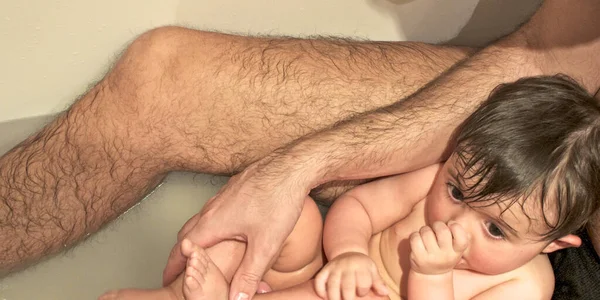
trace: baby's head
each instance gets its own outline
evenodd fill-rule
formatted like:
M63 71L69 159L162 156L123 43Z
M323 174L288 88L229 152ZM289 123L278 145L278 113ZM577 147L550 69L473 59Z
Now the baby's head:
M581 241L574 233L583 227L600 204L600 105L583 89L564 76L527 78L497 87L490 96L462 125L455 134L455 150L440 172L426 202L426 216L429 224L438 221L460 223L471 236L471 243L457 267L489 274L503 273L520 267L541 253L548 253L567 247L579 246Z

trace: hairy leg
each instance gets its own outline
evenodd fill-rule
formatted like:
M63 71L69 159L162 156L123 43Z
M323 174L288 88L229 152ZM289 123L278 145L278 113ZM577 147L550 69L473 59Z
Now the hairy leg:
M143 195L156 186L169 170L186 170L230 175L288 142L358 113L394 102L412 93L469 54L471 50L414 43L353 42L345 40L304 40L285 38L249 38L168 27L148 32L134 41L107 76L56 120L0 158L0 270L7 271L67 247L96 230L137 202Z

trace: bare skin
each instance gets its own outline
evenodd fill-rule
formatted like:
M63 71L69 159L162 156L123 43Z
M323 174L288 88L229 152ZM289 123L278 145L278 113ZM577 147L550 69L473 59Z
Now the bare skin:
M388 43L239 37L172 27L149 31L132 43L107 76L56 120L0 158L0 270L4 272L17 269L44 256L69 247L125 211L157 185L168 171L185 170L221 174L232 174L296 138L330 126L337 121L374 108L392 103L411 94L455 63L469 55L473 50L413 43Z
M572 1L558 0L546 0L530 21L514 33L479 52L404 101L358 116L312 135L299 139L250 166L234 177L204 209L187 223L182 230L179 239L187 238L204 248L225 239L237 239L247 241L248 249L231 286L230 299L235 299L244 294L252 296L261 277L300 214L302 200L312 187L334 180L368 178L410 171L444 159L452 132L483 100L492 88L503 82L513 81L521 77L548 74L565 73L578 80L592 93L600 87L600 60L597 55L600 51L600 2L592 0L579 1L574 6ZM176 244L164 272L164 283L171 282L185 267L186 258ZM273 224L277 224L277 234L264 235L265 229L273 230ZM236 221L223 226L224 219Z
M303 212L294 229L287 239L279 255L263 278L266 290L282 290L305 282L311 279L314 275L324 265L324 257L322 249L322 234L323 224L319 210L312 198L307 197L304 203ZM216 266L212 276L220 275L215 284L225 280L227 286L233 277L242 259L246 247L244 243L233 241L226 241L202 251L209 258L211 265ZM126 289L111 291L101 296L98 300L126 300L141 299L174 300L181 299L193 289L181 287L188 283L189 274L183 273L172 283L166 287L154 290ZM190 257L193 253L202 250L188 241L182 247L184 252L190 255L187 265L198 263L197 258ZM211 297L215 297L220 290L214 289ZM188 300L196 297L190 296Z
M272 293L255 295L254 299L413 299L431 299L431 290L442 289L446 280L450 283L450 298L455 299L504 299L511 294L515 298L526 294L529 299L550 299L554 285L552 269L545 253L565 247L569 240L575 241L575 246L581 241L572 235L562 237L560 241L539 241L540 236L530 231L527 224L528 217L517 208L513 208L515 213L508 222L515 226L524 240L505 242L512 245L502 250L498 250L498 241L487 241L480 226L467 226L470 222L480 217L478 211L464 210L461 204L449 199L447 181L451 162L442 167L434 165L414 172L389 177L357 187L337 200L327 218L324 238L325 250L330 261L315 278L316 283L311 281L298 284L284 291L276 287ZM427 233L440 237L444 228L458 240L457 232L447 227L441 221L428 220L430 215L440 219L455 218L464 234L468 232L471 240L464 239L469 245L461 250L462 260L454 262L449 278L440 278L438 273L429 274L415 267L413 253L420 251L413 244L413 235L417 234L424 240ZM183 294L187 300L228 299L228 281L207 252L186 240L185 250L191 252L183 278L179 277L178 282L183 284ZM362 252L376 267L375 273L361 276L365 285L355 285L354 275L360 270L368 271L368 267L353 259ZM307 240L286 240L286 246L298 253L302 253L302 247L307 245ZM481 210L484 215L500 214L502 210L488 207ZM527 202L528 210L542 214L541 210L530 205L534 202ZM501 257L488 255L505 251L515 254ZM345 277L336 277L333 269L340 267ZM533 226L540 229L546 226L543 222L534 222ZM114 300L143 299L134 297L113 298ZM378 284L383 284L389 288L384 294ZM295 254L278 260L295 260ZM344 288L347 283L352 294L346 294ZM364 280L364 276L373 277L373 281ZM379 204L372 201L373 197L380 199ZM296 225L294 232L303 230ZM360 295L356 292L359 288L363 290ZM304 210L301 218L307 218ZM363 236L363 232L374 235ZM423 285L415 290L418 283Z
M0 266L4 271L13 270L41 257L68 247L107 222L135 203L170 170L190 170L228 174L238 171L295 138L329 127L340 120L377 107L388 105L411 94L458 61L468 56L470 50L404 43L356 43L317 41L251 39L173 28L162 28L143 35L132 44L110 73L65 114L0 159L0 254ZM590 78L589 87L594 84L593 76L585 73L594 66L589 62L572 63L567 54L580 57L593 57L591 47L558 56L568 63L564 71L577 78ZM513 55L511 51L494 52L491 65ZM437 95L462 99L462 93L441 93ZM480 69L471 69L484 77L489 74ZM234 133L241 129L244 139ZM171 278L179 272L166 272ZM581 26L592 30L599 26ZM504 71L512 73L509 64ZM411 169L400 163L399 168ZM358 133L359 142L365 136ZM566 17L578 16L567 12ZM403 157L413 155L408 151Z

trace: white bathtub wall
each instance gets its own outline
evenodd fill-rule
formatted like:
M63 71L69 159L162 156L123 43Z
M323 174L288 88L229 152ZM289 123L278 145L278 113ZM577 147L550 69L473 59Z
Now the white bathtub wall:
M90 83L99 79L122 47L136 35L149 28L174 22L179 0L108 0L98 1L84 0L80 1L64 0L26 0L24 1L0 1L0 121L10 120L46 114L62 110L78 96L85 91Z
M179 24L199 28L242 33L296 35L336 35L383 40L417 40L431 42L440 42L456 36L475 10L484 11L478 21L470 27L462 43L480 44L505 32L524 19L541 0L353 0L292 0L284 1L262 0L245 1L233 0L109 0L102 1L82 0L27 0L23 1L0 1L0 122L58 112L65 108L92 83L100 79L121 49L137 35L148 29L165 24ZM478 30L483 23L485 30Z

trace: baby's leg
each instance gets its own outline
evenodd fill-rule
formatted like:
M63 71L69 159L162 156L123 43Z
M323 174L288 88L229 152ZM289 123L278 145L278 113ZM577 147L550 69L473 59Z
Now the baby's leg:
M293 230L286 240L275 262L265 274L263 280L269 284L273 290L278 290L293 286L311 279L322 267L324 263L324 256L322 246L322 239L323 223L321 215L315 202L308 196L305 201L302 213Z
M301 215L292 232L284 244L277 259L270 270L266 272L264 279L273 289L281 289L308 280L319 270L323 263L322 247L321 246L322 222L317 206L311 198L307 197ZM205 252L227 282L230 282L241 261L245 251L245 243L234 241L225 241L205 250ZM128 299L181 299L184 274L182 274L169 286L162 289L151 290L127 289L109 292L99 298L102 300L115 299L123 300ZM189 243L185 247L195 247Z
M184 291L185 299L190 300L227 300L228 296L229 286L223 275L202 249L198 248L194 253L192 258L188 259L188 264L186 268L183 291ZM254 300L298 299L309 300L323 300L315 293L313 280L309 280L288 288L264 294L259 294L255 295ZM357 299L364 300L378 300L389 299L386 297L380 297L371 293L364 297L357 297Z
M301 215L292 232L285 242L275 262L265 274L263 280L274 290L282 290L310 280L323 265L322 238L322 229L323 223L317 206L311 198L307 196ZM185 299L190 300L221 299L228 299L229 284L236 268L231 268L226 276L220 272L219 263L214 263L211 255L194 245L193 256L188 261L183 281Z

